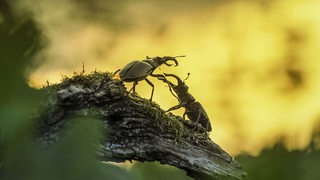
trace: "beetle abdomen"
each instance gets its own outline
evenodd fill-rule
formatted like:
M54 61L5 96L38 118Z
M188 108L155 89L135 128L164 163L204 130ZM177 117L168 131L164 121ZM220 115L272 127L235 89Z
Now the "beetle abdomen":
M141 61L132 61L122 68L119 73L120 77L122 80L127 82L138 81L145 79L149 74L151 74L154 69L151 65L145 62Z
M186 108L186 113L189 119L194 122L198 122L200 124L205 128L207 128L207 131L211 131L212 130L210 121L208 116L205 110L202 105L198 102L193 102L195 103L189 104Z

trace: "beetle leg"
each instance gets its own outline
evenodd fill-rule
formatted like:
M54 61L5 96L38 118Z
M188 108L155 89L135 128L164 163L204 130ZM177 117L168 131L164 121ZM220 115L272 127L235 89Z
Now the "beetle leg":
M177 105L170 108L165 112L167 112L181 108L183 106L180 104Z
M132 88L131 88L133 92L133 93L137 93L136 92L135 88L138 83L137 81L134 81L133 84Z
M194 122L198 123L201 115L201 110L198 110L198 116L196 121Z
M134 94L135 92L136 94L135 87L135 86L139 83L135 81L134 80L132 88L128 91L128 95L132 90Z
M150 103L152 100L154 91L154 87L153 83L146 78L145 77L145 81L152 87L151 97L150 98Z
M205 129L205 130L204 134L207 135L209 128L209 123L210 123L208 119L208 122L207 122L205 127L203 126ZM202 111L200 109L199 112L196 122L198 123L200 119Z
M201 110L199 110L198 117L197 116L197 121L195 122L199 122L199 121L201 114Z
M119 69L117 70L112 74L114 75L118 73L121 69Z
M207 136L208 134L208 131L209 125L207 121L207 124L205 128L205 132L202 134Z
M135 87L138 83L139 82L135 81L134 80L132 88L128 91L127 92L125 96L126 98L128 96L131 91L133 91L133 93L136 93L135 88Z
M186 110L183 115L183 120L185 120L186 112Z
M201 110L198 110L198 115L196 121L191 120L190 118L190 120L198 124L199 124L198 122L200 118L201 112ZM198 127L197 126L192 129L193 130L194 130ZM207 128L205 127L203 128ZM202 125L200 124L202 126L203 127ZM206 129L206 130L207 130L208 129Z

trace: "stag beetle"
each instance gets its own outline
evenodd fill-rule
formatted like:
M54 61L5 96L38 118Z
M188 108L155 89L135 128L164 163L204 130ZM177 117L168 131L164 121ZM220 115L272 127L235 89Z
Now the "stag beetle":
M184 120L186 114L190 120L197 123L201 124L208 132L212 130L209 118L205 110L201 104L195 100L195 99L188 91L189 87L186 85L184 81L189 78L189 72L187 78L183 81L177 76L173 74L169 74L163 73L165 75L154 75L160 80L161 80L169 85L170 92L179 100L179 104L168 109L167 112L170 111L178 109L182 107L186 108L184 113L183 116ZM172 77L176 79L177 81L177 85L169 81L168 81L166 77ZM175 91L176 95L175 96L171 90L171 88Z
M134 93L135 91L135 87L138 83L138 81L144 80L152 87L151 98L150 96L150 101L152 101L152 99L154 91L154 86L152 82L147 79L147 76L154 76L154 74L152 74L155 69L163 64L168 65L166 66L171 66L174 64L169 64L168 61L173 61L177 67L178 63L176 59L178 57L186 57L184 56L177 56L173 57L169 56L159 57L155 57L151 58L147 56L146 59L141 61L137 60L131 62L126 65L121 69L117 70L114 74L119 73L120 78L122 81L129 82L133 82L133 86L132 87L128 92L129 93L132 89Z

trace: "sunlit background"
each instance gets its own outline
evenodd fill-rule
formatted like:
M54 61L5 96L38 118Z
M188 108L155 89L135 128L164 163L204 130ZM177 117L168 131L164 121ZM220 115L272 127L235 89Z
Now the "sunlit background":
M186 58L179 58L179 67L161 67L157 72L175 73L184 79L190 72L191 74L187 82L190 91L205 108L210 118L213 129L209 136L233 156L244 152L255 154L281 140L291 149L304 148L310 141L312 134L320 120L320 110L318 104L320 100L320 68L318 43L320 39L320 1L312 0L286 0L200 1L146 1L108 1L102 0L88 1L66 1L62 0L50 1L22 0L16 8L30 10L40 25L49 44L35 60L42 65L33 72L29 72L28 80L30 86L39 88L48 80L52 83L59 82L62 75L72 75L74 71L80 72L84 63L86 73L96 70L114 72L133 60L143 60L145 56L186 55ZM177 103L163 83L149 77L155 85L154 100L166 110ZM150 98L151 88L147 83L141 81L136 90L142 97Z

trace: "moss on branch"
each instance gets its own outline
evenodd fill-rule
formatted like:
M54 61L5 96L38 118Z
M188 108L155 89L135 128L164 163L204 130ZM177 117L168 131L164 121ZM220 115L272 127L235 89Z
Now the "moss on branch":
M48 93L48 97L40 110L41 120L38 124L40 135L38 143L44 145L48 145L55 144L59 139L62 133L66 128L70 116L93 116L101 120L107 138L100 144L99 153L102 160L109 161L123 161L128 160L151 161L159 161L160 163L167 164L186 170L189 175L193 177L206 176L218 179L222 178L233 179L245 179L246 173L241 170L240 164L236 161L215 143L211 140L203 127L196 123L186 120L171 113L167 113L157 104L132 93L128 94L125 87L121 81L113 78L111 73L94 72L88 75L80 74L75 74L72 78L65 77L61 83L46 86L42 89Z

